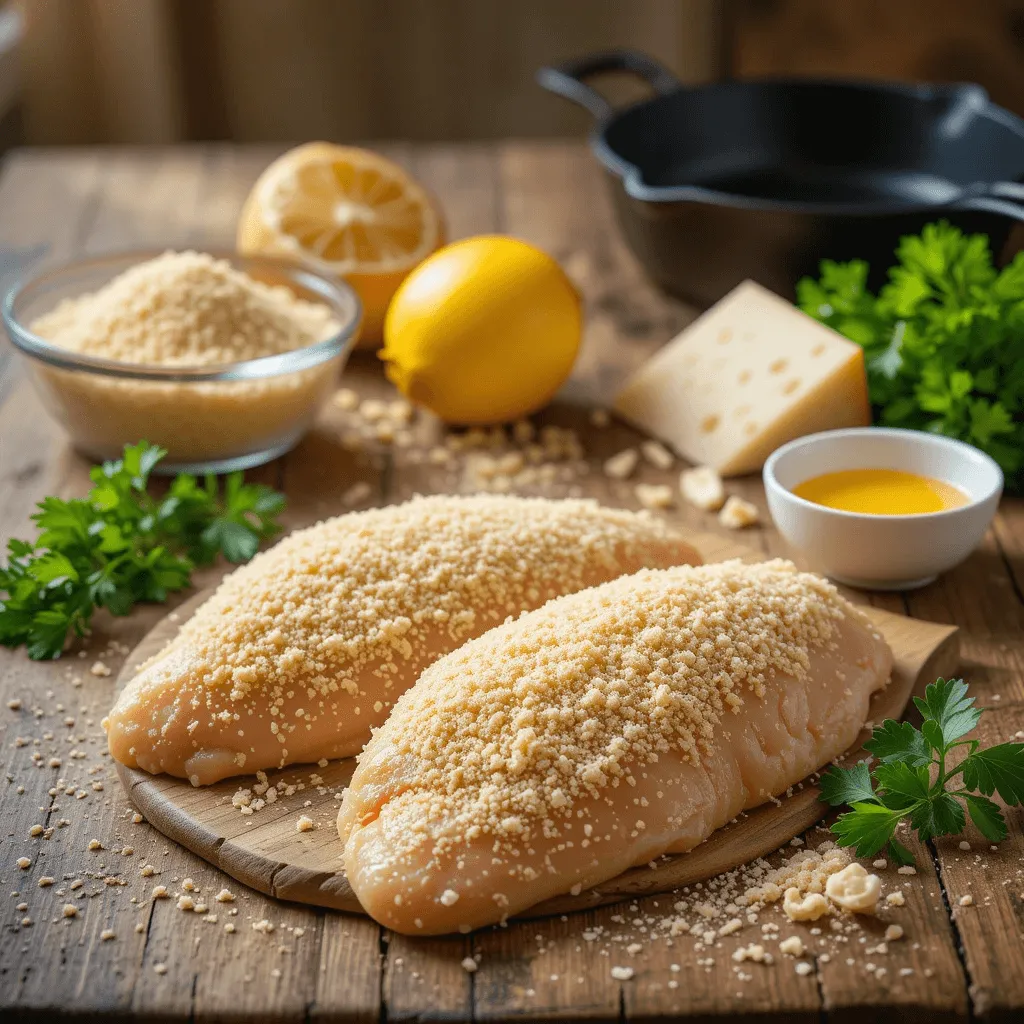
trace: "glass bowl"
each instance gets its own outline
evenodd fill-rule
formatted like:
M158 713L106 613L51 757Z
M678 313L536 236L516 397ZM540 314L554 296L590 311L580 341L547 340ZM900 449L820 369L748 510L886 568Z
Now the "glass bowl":
M65 427L75 447L94 461L119 457L124 445L145 439L166 449L169 455L158 465L157 472L225 472L260 465L290 450L305 433L334 387L355 342L361 317L360 301L348 284L327 278L307 267L274 257L244 257L230 251L203 250L266 284L287 286L300 298L328 305L340 327L331 337L302 348L260 358L210 366L168 366L114 361L65 349L33 333L29 326L63 300L94 292L132 266L163 254L165 248L92 257L43 271L14 286L4 298L2 316L9 338L23 356L33 383L51 414Z

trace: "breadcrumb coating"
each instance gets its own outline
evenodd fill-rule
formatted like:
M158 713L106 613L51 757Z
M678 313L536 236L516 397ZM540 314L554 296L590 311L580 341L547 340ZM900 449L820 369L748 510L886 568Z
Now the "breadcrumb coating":
M690 848L743 807L763 802L843 750L864 721L869 693L886 682L891 662L883 640L828 582L780 560L751 566L739 562L642 572L558 600L492 630L436 662L403 697L362 754L338 816L347 872L359 898L378 917L379 888L394 888L406 906L437 886L474 877L470 865L490 876L496 902L482 920L497 920L503 905L515 909L568 888L575 876L523 903L523 890L556 871L555 862L578 844L577 866L589 861L588 847L604 838L606 850L581 877L588 884L672 848ZM733 793L711 785L713 809L690 804L673 817L667 809L680 790L700 788L694 770L735 785ZM833 737L827 710L829 704L844 708ZM466 910L468 924L482 924L479 907ZM388 925L403 929L403 920L388 915ZM847 686L844 668L861 677ZM758 738L750 744L744 726Z
M98 291L68 299L32 323L32 329L42 337L71 350L130 363L192 366L220 364L266 356L301 348L331 336L339 328L329 307L297 298L289 288L267 285L234 268L228 261L192 251L166 253L125 270Z
M125 689L107 720L110 751L123 763L191 778L196 785L263 768L355 754L424 667L470 638L545 601L644 567L700 561L695 551L657 520L585 501L558 501L482 495L471 497L434 496L414 499L406 504L345 515L294 534L230 575L161 653L144 667Z

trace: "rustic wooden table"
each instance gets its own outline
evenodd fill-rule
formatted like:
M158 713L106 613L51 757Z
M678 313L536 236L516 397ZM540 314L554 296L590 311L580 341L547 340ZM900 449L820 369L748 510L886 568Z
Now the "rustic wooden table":
M583 927L622 930L634 917L670 914L672 898L647 898L638 909L605 908L569 919L543 919L470 936L416 941L386 933L367 919L283 904L240 886L143 824L136 824L113 776L99 723L111 700L112 682L87 672L98 651L132 647L167 609L145 608L124 620L99 620L86 658L34 664L20 651L0 651L0 882L6 903L0 940L0 1017L46 1019L59 1015L175 1020L616 1020L732 1019L743 1014L770 1021L1023 1019L1024 1011L1024 843L1019 812L1010 813L1011 837L994 853L974 834L970 853L953 840L917 847L919 869L900 917L907 938L870 957L852 940L849 955L816 960L813 973L799 977L790 964L750 965L742 976L729 955L739 942L727 937L701 965L688 942L653 944L635 959L636 977L624 983L611 979L607 949L579 940ZM581 285L587 305L586 346L563 400L540 419L576 427L594 465L636 438L623 427L594 430L583 407L609 399L627 372L690 320L694 312L659 295L644 279L615 231L599 172L580 144L387 147L435 191L445 206L451 237L496 230L517 234L550 250ZM272 149L206 147L170 150L23 152L8 157L0 186L0 246L7 253L45 247L53 259L120 247L231 245L239 205ZM986 740L1010 739L1024 724L1024 502L1005 500L992 533L969 561L924 591L871 598L891 610L961 626L963 671L989 712L982 723ZM354 451L340 443L344 425L331 413L293 454L254 474L288 491L290 527L339 511L339 498L356 480L370 483L374 503L398 501L417 491L460 487L460 483L379 444ZM37 400L5 345L0 372L0 541L26 532L33 504L48 493L82 494L88 470ZM214 925L149 897L154 881L176 890L187 876L207 895L227 884L238 894L237 915ZM352 362L345 382L365 396L388 393L372 357ZM579 486L605 501L637 507L630 486L609 483L597 470ZM691 525L716 530L715 519L684 507L666 514ZM771 553L784 549L769 525L744 536ZM751 478L737 487L764 508L760 485ZM250 925L265 918L275 925L271 935L254 931ZM460 961L479 953L479 970L467 974ZM143 864L154 864L160 876L140 877ZM80 909L71 920L61 915L69 901ZM670 480L647 466L643 478ZM438 429L424 420L421 440ZM115 675L121 658L106 657Z

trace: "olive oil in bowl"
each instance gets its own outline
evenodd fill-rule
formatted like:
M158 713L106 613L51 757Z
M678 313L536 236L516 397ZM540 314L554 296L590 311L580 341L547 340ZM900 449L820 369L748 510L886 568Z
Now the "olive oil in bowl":
M886 515L914 515L939 512L961 507L969 502L969 496L957 487L944 481L910 472L891 469L850 469L815 476L793 487L792 491L796 496L823 506L843 511L865 514Z

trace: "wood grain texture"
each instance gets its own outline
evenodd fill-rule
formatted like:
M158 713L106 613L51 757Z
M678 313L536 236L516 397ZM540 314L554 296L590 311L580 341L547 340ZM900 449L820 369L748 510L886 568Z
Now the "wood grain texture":
M758 936L757 927L720 940L711 957L694 952L691 940L656 945L647 939L674 911L666 895L510 924L463 938L426 942L390 935L364 917L280 902L242 884L132 816L106 754L98 723L112 701L114 678L92 677L87 668L99 657L117 673L124 658L108 641L132 648L168 609L139 607L127 620L100 618L80 660L75 652L54 664L29 663L21 651L0 651L0 879L8 896L0 926L0 1017L48 1021L57 1016L176 1021L361 1021L445 1019L453 1021L761 1021L1018 1020L1024 1007L1024 915L1020 811L1010 810L1011 838L994 853L970 833L971 852L945 840L919 848L916 878L881 869L885 889L901 886L907 905L850 935L846 955L821 956L832 930L797 927L812 954L813 973L799 978L788 961L748 968L742 982L731 951ZM608 481L599 470L604 459L639 440L626 426L592 427L588 408L607 401L626 375L694 315L651 288L616 232L600 172L580 144L512 144L388 148L432 188L445 207L452 236L501 229L548 247L561 258L583 294L587 326L583 355L569 387L537 421L574 427L593 471L574 485L580 493L610 504L636 509L635 481L674 483L674 475L643 464L632 482ZM83 150L16 153L6 160L0 184L0 245L13 249L47 245L54 259L122 245L231 244L237 210L253 180L279 147L212 146L164 151ZM1005 497L992 532L971 560L915 595L868 595L874 607L960 628L963 673L988 709L985 738L1008 740L1024 727L1024 502ZM372 486L366 505L403 500L415 492L465 490L460 473L432 469L406 450L346 438L352 427L332 408L295 452L252 475L289 492L289 528L338 512L340 498L355 480ZM28 534L31 505L45 494L82 494L86 470L12 361L0 369L0 540ZM372 355L352 359L343 382L366 398L391 394ZM213 913L198 915L149 896L155 883L179 894L190 877ZM741 538L766 555L789 554L768 520ZM682 505L665 514L680 527L718 531L715 516ZM903 924L907 937L882 955L866 955L886 920ZM415 422L416 448L426 448L443 436L439 424L424 416ZM765 511L760 483L750 477L733 485ZM630 982L610 977L610 954L637 969ZM79 917L65 922L59 912L68 899L80 906ZM623 950L632 933L645 947L633 960ZM593 927L609 938L603 945L580 937ZM225 886L236 896L231 904L211 900ZM479 962L471 975L460 964L468 954ZM958 898L969 890L975 905L959 909ZM33 862L24 873L14 863L24 854ZM803 837L812 845L823 837L814 828ZM48 889L36 884L46 874L57 879ZM252 929L266 919L275 931ZM867 973L871 960L886 973Z

